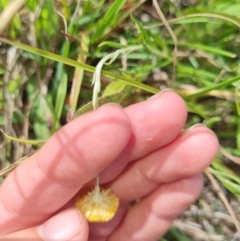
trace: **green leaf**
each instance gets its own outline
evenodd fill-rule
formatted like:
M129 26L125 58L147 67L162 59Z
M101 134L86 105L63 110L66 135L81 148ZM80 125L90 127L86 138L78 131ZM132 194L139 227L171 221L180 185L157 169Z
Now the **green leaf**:
M76 68L82 68L87 71L93 73L95 68L91 66L86 64L80 63L71 59L52 53L48 51L43 50L24 44L14 41L13 41L3 38L0 37L0 41L7 43L13 46L15 46L23 50L28 51L30 52L46 58L72 66ZM151 93L158 93L159 89L152 87L126 77L118 75L108 71L102 71L103 76L113 80L118 80L133 86L147 91Z
M226 188L236 196L239 198L240 198L240 187L239 189L240 184L236 184L232 182L228 179L221 176L217 176L217 177Z
M20 76L19 76L14 80L9 81L8 85L8 89L9 93L13 94L14 93L19 90L19 85L20 87L21 81Z
M179 75L185 77L187 75L191 77L196 77L200 78L202 82L203 82L207 85L213 86L214 84L215 83L211 83L217 78L217 74L214 73L206 70L193 68L194 67L178 64L177 69ZM206 80L210 80L212 82L206 81ZM207 79L205 80L203 79Z
M172 237L173 235L174 240L179 241L190 241L190 239L185 235L178 230L179 229L174 228L170 228L169 232L171 235Z
M237 118L237 125L236 138L237 148L240 149L240 115L238 115Z
M222 162L221 162L219 158L217 157L212 164L211 164L213 168L211 168L209 167L210 172L218 179L219 179L224 186L235 195L238 197L240 197L240 179L238 175L232 170L228 167Z
M0 132L4 135L4 137L8 139L16 142L25 144L38 145L44 144L47 141L43 140L30 140L22 139L11 136L7 134L1 129L0 128Z
M240 180L237 174L231 169L226 165L217 157L212 163L211 165L212 165L217 172L222 173L223 176L227 177L232 180L240 184Z
M99 106L103 105L107 103L111 103L113 102L121 104L121 103L126 96L127 96L124 90L122 90L119 92L111 95L105 96L98 98L98 104ZM79 116L85 113L93 110L93 106L92 102L89 102L89 103L85 105L78 110L75 115L75 117Z
M101 20L99 24L96 24L96 31L93 35L91 39L91 43L93 43L95 42L103 36L106 29L113 24L113 20L114 21L116 16L124 4L125 4L126 0L115 0L109 8L102 20Z
M219 89L230 85L239 80L240 80L240 76L236 76L236 77L222 82L218 84L216 84L212 86L205 88L202 90L194 94L190 95L184 97L185 100L190 100L190 99L199 97L203 96L207 93L213 90Z
M0 75L5 73L5 69L1 66L0 67Z
M103 96L107 96L117 94L115 93L121 92L125 89L126 85L126 84L123 83L118 81L114 81L116 82L110 82L112 83L108 84L103 93Z
M67 91L67 88L68 78L66 73L64 73L62 77L62 79L60 84L58 88L57 96L55 105L54 116L55 116L54 120L53 131L55 131L57 130L59 126L59 122L63 108L64 103Z
M230 58L234 58L238 55L237 54L224 50L221 49L216 47L210 46L205 45L196 43L197 44L191 43L178 42L178 46L180 47L184 47L192 49L196 49L203 50L205 51L213 54L225 56ZM174 45L175 44L171 41L166 41L166 44Z
M156 40L156 38L152 39L154 38L151 38L151 34L150 32L145 30L142 25L139 21L133 18L132 19L132 20L135 25L137 29L139 42L143 45L145 49L152 53L156 55L162 56L163 55L159 50L159 46L158 46L155 44ZM153 40L155 39L155 41Z
M127 45L124 45L116 42L106 41L103 42L98 45L98 47L109 46L109 47L120 48L118 49L122 48L126 48L130 46Z

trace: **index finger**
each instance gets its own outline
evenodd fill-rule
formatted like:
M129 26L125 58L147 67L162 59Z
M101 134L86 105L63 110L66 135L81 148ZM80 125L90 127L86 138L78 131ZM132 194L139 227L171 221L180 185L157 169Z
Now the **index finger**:
M73 197L85 183L97 176L105 167L119 155L126 145L131 135L131 127L129 119L121 107L114 105L107 105L95 111L78 118L65 126L60 130L35 154L29 158L6 178L0 189L0 211L1 215L0 224L0 234L4 234L39 224L57 211Z

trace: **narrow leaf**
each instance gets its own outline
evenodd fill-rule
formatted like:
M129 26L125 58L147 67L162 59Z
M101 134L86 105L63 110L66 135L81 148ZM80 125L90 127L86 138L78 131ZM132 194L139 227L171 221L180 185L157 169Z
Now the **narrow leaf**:
M17 47L21 49L44 57L53 60L57 62L60 62L67 65L72 66L76 68L82 68L87 71L93 73L95 68L89 65L77 62L77 61L71 59L55 54L48 51L42 50L28 45L13 41L3 38L0 37L0 41L11 45ZM152 93L158 93L160 90L156 88L152 87L126 77L118 75L108 71L102 71L102 75L112 80L117 80L121 81L125 83Z
M67 86L68 80L67 75L68 74L64 73L60 84L58 89L56 101L54 113L55 117L54 121L53 130L55 131L57 130L59 126L59 122L63 108L64 103L67 91Z
M47 141L43 140L30 140L22 139L11 136L7 134L1 129L0 130L4 136L6 138L13 141L24 144L39 145L43 144Z
M193 98L195 98L203 96L207 93L213 90L219 89L230 85L239 80L240 80L240 76L236 76L236 77L222 82L218 84L216 84L213 86L208 87L198 92L188 96L184 97L185 100L189 100Z
M113 102L121 104L121 103L126 96L126 95L123 89L122 91L118 92L118 93L102 97L98 98L98 105L100 106L107 103L111 103ZM85 105L78 110L75 115L75 117L79 116L89 111L92 111L93 109L93 107L92 102L89 102L89 103Z
M112 25L113 20L115 20L115 17L118 13L124 4L125 4L126 0L115 0L117 1L113 1L112 5L110 7L103 18L100 22L100 23L96 25L96 31L93 35L91 41L91 43L93 43L102 37L102 36L107 28Z

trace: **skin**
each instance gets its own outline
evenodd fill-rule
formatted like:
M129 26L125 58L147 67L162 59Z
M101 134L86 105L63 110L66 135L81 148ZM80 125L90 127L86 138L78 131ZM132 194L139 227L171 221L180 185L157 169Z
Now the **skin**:
M164 91L143 102L132 105L124 109L115 104L109 104L101 107L97 110L86 114L69 123L62 128L36 153L30 157L7 177L0 187L0 240L14 240L18 238L24 240L39 240L118 241L126 240L131 241L155 241L167 231L174 219L193 203L200 194L203 183L201 174L214 158L218 150L218 141L214 133L201 124L183 131L187 115L187 111L184 101L175 93L171 91ZM115 217L110 222L98 224L94 223L89 224L78 210L74 206L74 197L87 187L93 185L95 177L100 174L100 184L110 189L121 199L119 209ZM142 199L137 202L129 209L129 205L132 201Z

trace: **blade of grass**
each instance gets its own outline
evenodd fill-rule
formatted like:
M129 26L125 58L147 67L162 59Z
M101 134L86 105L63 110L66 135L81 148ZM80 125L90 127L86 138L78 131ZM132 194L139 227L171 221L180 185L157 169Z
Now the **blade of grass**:
M97 41L99 39L105 34L105 30L111 26L113 22L114 21L116 16L124 4L125 4L126 0L115 0L117 1L113 1L112 5L111 5L103 18L100 22L100 23L96 25L96 31L93 35L91 39L91 43L93 43Z
M185 96L184 99L187 100L191 100L189 99L200 97L213 90L219 89L230 85L235 82L239 80L240 80L240 76L236 76L236 77L222 82L222 83L217 84L213 86L208 87L198 92L191 95Z
M213 81L217 78L217 74L214 73L209 71L198 68L198 69L189 66L178 64L177 70L179 75L186 75L199 77L201 80L201 82L206 83L204 84L208 86L212 86L214 85ZM208 79L206 80L203 79Z
M27 0L13 0L15 1L11 1L0 15L0 23L1 21L0 28L0 35L4 31L7 26L16 13L20 10Z
M116 26L120 25L123 21L127 18L135 11L145 2L147 1L145 0L138 0L140 1L135 1L137 2L133 4L132 7L131 7L125 11L124 12L121 16L117 19Z
M232 193L236 196L240 198L240 190L239 186L240 184L240 180L235 174L234 176L224 172L225 171L218 171L214 169L209 167L209 171L218 179L219 179L224 186Z
M208 46L200 44L194 44L190 43L178 42L178 46L190 48L195 49L200 49L210 53L217 54L215 55L220 55L231 58L235 58L237 55L237 54L217 48L212 46ZM174 44L174 42L170 41L166 41L166 44L170 44L170 45Z
M61 115L63 108L64 103L67 91L67 88L68 78L66 73L64 73L62 77L62 79L57 92L57 96L55 105L54 114L55 118L54 119L53 128L53 132L54 132L58 129L59 125L59 123Z
M28 140L14 137L7 134L1 129L0 128L0 132L4 135L4 137L8 139L16 142L25 144L38 145L44 144L47 141L43 140Z
M237 174L232 170L225 165L219 158L216 158L212 164L211 164L214 168L215 169L226 174L226 175L238 178Z
M160 56L163 54L159 51L159 49L152 40L150 33L149 33L145 30L140 22L134 18L131 18L137 29L139 42L151 53L154 53Z
M194 18L198 17L203 18L214 18L223 20L229 22L233 24L239 28L240 28L240 20L237 18L233 16L230 16L217 13L208 13L204 12L206 13L198 13L190 14L173 19L168 21L169 24L175 23L182 20L189 18ZM158 27L163 25L163 23L158 24L152 25L147 27L147 26L144 28L153 28ZM187 23L189 23L188 21Z
M101 43L97 46L100 47L107 46L117 48L125 48L130 47L128 45L124 45L117 42L105 41Z
M174 228L170 228L169 233L174 237L176 241L190 241L190 239L179 231L178 229Z
M24 44L6 39L7 38L1 38L0 36L0 41L11 45L19 48L26 51L30 52L57 62L60 62L67 65L72 66L76 68L81 68L92 73L94 72L95 68L89 65L77 62L77 61L71 59L55 54L48 51L43 50ZM141 89L147 91L151 93L157 93L161 90L144 84L123 76L118 75L108 71L102 71L103 76L113 80L117 80L121 81L125 83Z
M69 101L69 109L67 117L68 121L69 121L74 117L74 113L76 109L79 96L83 78L84 74L84 70L81 68L76 68L74 74L74 76L70 94ZM89 49L89 36L85 33L81 33L80 35L81 37L81 42L80 40L81 49L78 58L77 62L85 63L87 58L87 56Z
M32 152L18 160L9 166L5 167L5 168L0 170L0 177L7 175L9 173L22 163L25 159L29 157L37 151L34 151Z
M212 184L215 190L227 209L233 220L236 228L238 232L239 235L240 233L240 225L238 219L236 217L235 213L232 208L227 198L224 194L220 186L216 180L211 173L208 167L204 172L205 173Z
M224 157L225 157L229 159L233 162L238 165L240 165L240 157L235 154L233 154L228 150L222 146L220 144L219 151ZM234 136L235 138L235 134L234 132Z
M173 59L173 81L175 81L176 73L177 60L178 44L178 40L174 32L170 26L163 13L157 1L158 0L153 0L153 4L157 12L157 13L162 21L164 26L165 26L174 42Z
M238 175L231 169L217 158L211 163L213 164L211 164L214 169L212 170L214 171L220 175L229 179L230 180L234 181L235 183L239 183L240 185L240 179ZM239 190L240 192L240 189Z
M237 197L240 198L240 190L239 186L240 184L237 184L233 182L227 178L217 172L213 170L214 171L211 171L215 176L221 183L223 185L233 194Z
M80 4L81 0L78 0L78 2L74 12L70 20L69 26L67 26L67 23L65 19L65 16L61 14L61 17L64 19L65 31L67 31L66 35L67 34L72 35L74 32L74 23L76 19L76 17L80 7ZM56 85L58 85L62 78L62 76L64 72L64 68L63 63L59 62L58 62L56 70L56 81L53 83ZM65 57L69 56L70 46L70 44L67 38L66 38L62 46L61 53L61 55ZM60 14L59 11L58 14Z
M240 149L240 116L238 113L237 118L236 122L237 120L237 125L236 138L237 148Z

